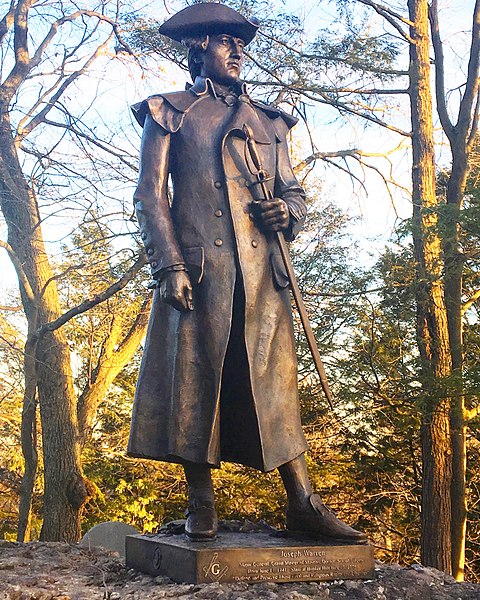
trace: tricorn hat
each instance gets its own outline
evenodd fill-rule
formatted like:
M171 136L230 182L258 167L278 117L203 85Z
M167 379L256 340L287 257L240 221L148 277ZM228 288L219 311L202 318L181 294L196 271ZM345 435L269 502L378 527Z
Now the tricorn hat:
M246 45L254 38L259 26L259 22L253 18L249 20L236 11L226 5L214 2L203 2L191 5L180 11L163 23L159 29L159 33L174 40L181 42L185 38L223 33L241 38Z

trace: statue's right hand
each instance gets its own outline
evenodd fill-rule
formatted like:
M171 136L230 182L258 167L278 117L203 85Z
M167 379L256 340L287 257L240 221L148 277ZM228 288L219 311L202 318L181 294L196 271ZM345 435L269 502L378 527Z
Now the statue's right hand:
M172 271L164 274L159 287L160 296L163 302L169 304L177 310L184 312L193 310L193 294L190 279L186 271Z

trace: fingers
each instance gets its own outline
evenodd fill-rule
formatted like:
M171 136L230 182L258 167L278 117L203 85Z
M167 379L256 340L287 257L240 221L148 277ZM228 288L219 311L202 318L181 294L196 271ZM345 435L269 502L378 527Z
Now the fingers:
M187 294L189 292L179 291L178 293L172 294L167 294L161 295L162 301L170 305L177 310L181 312L193 311L193 298Z
M270 231L282 231L288 228L288 223L276 223L278 222L271 224L265 224L266 229Z
M286 203L281 199L274 199L272 200L268 200L262 201L258 204L263 215L268 212L276 212L276 213L280 212L288 215L288 207Z
M177 310L183 312L194 310L193 301L193 290L188 275L183 272L179 272L165 278L161 283L159 289L160 298L164 302L170 305Z
M189 284L184 287L184 297L186 310L193 311L194 307L193 306L193 292L192 288L190 284Z
M282 230L287 228L289 223L289 213L287 204L282 199L275 199L271 201L262 201L259 206L261 213L261 218L264 225L267 229L274 231Z
M184 297L178 298L174 298L172 297L167 303L180 312L187 312L191 310Z

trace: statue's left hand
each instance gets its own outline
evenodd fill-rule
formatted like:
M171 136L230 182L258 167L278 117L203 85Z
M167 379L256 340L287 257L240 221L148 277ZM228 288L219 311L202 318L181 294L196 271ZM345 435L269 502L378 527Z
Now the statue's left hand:
M289 225L290 217L288 207L284 200L278 198L274 198L270 200L260 201L257 206L259 218L266 230L273 231L281 231L287 229Z
M183 271L175 271L167 272L162 279L159 287L160 297L162 301L172 306L177 310L181 312L191 311L194 309L193 304L193 295L191 282L187 272Z

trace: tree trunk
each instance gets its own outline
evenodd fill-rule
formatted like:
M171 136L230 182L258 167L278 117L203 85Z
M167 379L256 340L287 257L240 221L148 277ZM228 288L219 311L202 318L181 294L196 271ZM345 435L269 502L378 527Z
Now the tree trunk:
M44 511L43 524L40 539L52 541L79 541L81 533L81 517L82 509L89 495L86 482L82 474L76 410L76 399L70 367L70 357L65 337L60 329L44 336L38 343L37 354L38 391L42 424L42 432L44 463Z
M461 250L461 214L467 176L470 152L477 132L478 120L480 53L480 0L476 0L473 12L470 48L466 80L460 99L457 121L454 125L449 116L445 91L445 61L438 20L438 0L430 0L431 35L435 57L435 85L438 113L442 127L449 140L452 154L452 166L447 186L445 211L441 229L444 263L445 299L447 314L452 367L451 389L452 483L451 491L452 515L452 573L459 582L464 579L465 544L467 516L466 477L466 428L467 422L464 391L463 370L464 364L462 295L464 264L464 257Z
M452 444L452 484L451 491L452 513L452 573L457 581L464 581L465 548L467 525L467 511L466 478L467 459L466 436L467 428L465 423L464 414L463 396L459 396L452 410L451 426Z
M452 573L457 581L464 581L465 545L467 514L466 481L466 437L465 402L463 384L463 363L464 359L463 340L462 301L464 258L460 249L460 219L468 167L468 159L465 140L456 139L452 145L453 160L452 169L447 188L446 201L446 212L442 229L445 272L445 294L452 365L452 389L451 423L452 467L451 501L452 505Z
M17 541L22 542L30 541L30 534L32 499L38 463L36 417L37 417L35 345L32 341L31 331L28 336L24 352L24 366L25 388L23 403L21 430L21 441L22 451L25 462L25 467L20 488L19 512L17 534Z
M423 392L422 437L423 473L421 557L423 564L437 568L447 573L451 573L451 510L450 497L451 473L450 404L443 381L451 372L447 319L441 279L442 273L441 246L437 228L437 202L435 186L434 161L433 118L430 79L430 50L427 0L408 0L410 22L414 23L410 28L410 98L412 127L413 175L413 236L416 260L417 341L421 355Z
M44 520L41 535L42 540L63 541L78 541L80 534L80 521L81 511L88 495L81 467L75 397L68 346L61 331L55 331L44 336L36 341L36 361L37 393L41 416L44 459ZM57 289L42 237L39 212L35 197L23 175L14 144L7 110L4 105L0 110L0 203L8 229L8 241L17 258L17 269L21 283L21 295L30 331L35 331L41 324L51 321L61 314Z

